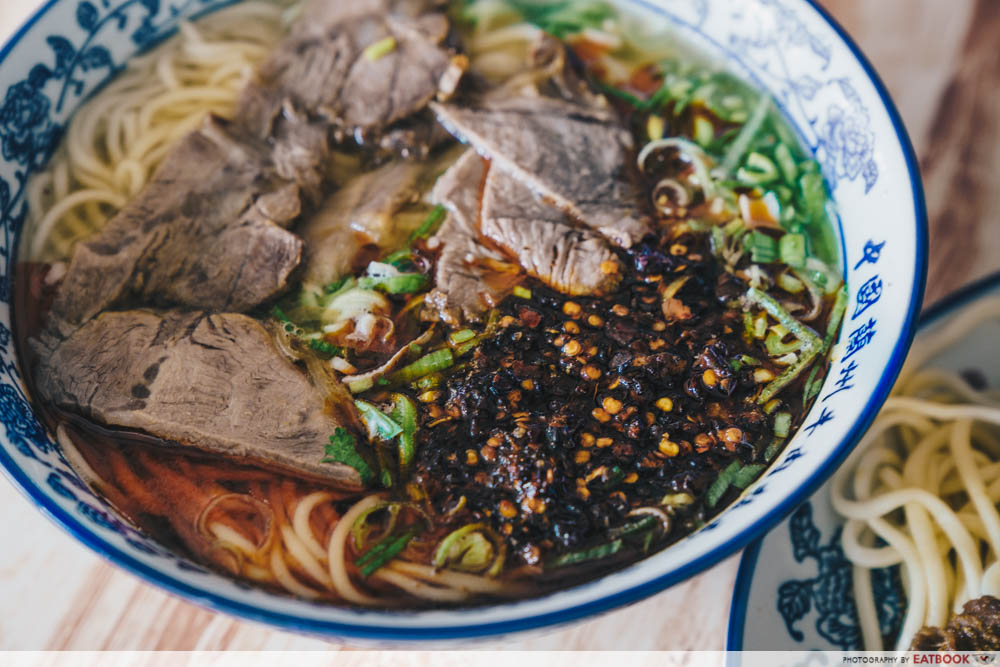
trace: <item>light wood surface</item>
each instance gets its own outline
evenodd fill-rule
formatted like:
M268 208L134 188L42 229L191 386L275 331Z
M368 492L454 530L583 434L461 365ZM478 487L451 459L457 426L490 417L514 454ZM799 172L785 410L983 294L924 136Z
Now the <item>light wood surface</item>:
M1000 49L1000 3L995 0L829 0L824 4L860 43L893 93L917 148L925 174L931 225L931 270L927 300L937 299L964 283L994 270L1000 257L1000 241L995 218L1000 200ZM47 521L5 481L0 481L0 649L336 649L341 647L216 615L161 592L108 564ZM491 647L509 649L627 649L718 650L724 647L729 604L738 562L735 556L695 579L634 606L568 628L512 640ZM0 42L15 29L41 0L0 0Z

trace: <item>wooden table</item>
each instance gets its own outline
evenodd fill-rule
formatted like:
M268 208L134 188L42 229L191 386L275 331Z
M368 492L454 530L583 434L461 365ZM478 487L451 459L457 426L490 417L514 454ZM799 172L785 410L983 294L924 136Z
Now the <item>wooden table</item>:
M857 39L883 77L900 108L922 161L931 221L931 259L928 302L995 268L1000 252L995 216L1000 207L1000 24L1000 1L986 0L827 0L825 4ZM39 515L8 483L1 482L0 497L0 649L273 649L336 648L328 644L217 615L168 595L109 565ZM695 579L634 606L562 630L505 643L503 648L536 649L683 649L718 650L724 647L729 603L738 561L735 556ZM0 41L6 36L41 0L0 0Z

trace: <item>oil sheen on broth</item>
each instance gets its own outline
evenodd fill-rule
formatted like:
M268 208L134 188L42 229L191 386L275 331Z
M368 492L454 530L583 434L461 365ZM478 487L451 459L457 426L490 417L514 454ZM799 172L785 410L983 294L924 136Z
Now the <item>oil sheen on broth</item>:
M200 21L138 61L76 115L63 148L31 185L34 231L17 280L18 338L38 410L81 475L124 515L165 544L218 570L297 596L363 606L460 605L543 593L622 567L695 531L757 478L794 433L823 380L846 304L824 178L768 98L653 26L656 22L601 3L399 0L299 3L245 2Z

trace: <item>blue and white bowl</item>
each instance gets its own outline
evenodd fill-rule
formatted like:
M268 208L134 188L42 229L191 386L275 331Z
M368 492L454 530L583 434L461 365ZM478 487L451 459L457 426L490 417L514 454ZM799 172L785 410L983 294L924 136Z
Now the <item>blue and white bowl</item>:
M886 398L909 346L924 284L927 244L924 204L916 161L902 123L882 84L855 45L823 11L807 0L620 0L650 11L682 37L770 91L823 168L833 190L851 304L830 377L806 423L768 473L717 519L677 544L622 571L543 598L471 609L410 612L360 611L321 605L254 590L175 556L133 529L82 484L31 412L11 340L10 281L21 229L28 216L25 180L48 161L72 113L136 54L170 34L180 22L229 4L227 0L49 0L0 51L0 253L3 278L0 282L0 463L9 477L41 510L92 549L144 579L207 607L288 629L353 640L445 640L488 636L568 622L642 599L710 567L768 530L818 488L856 443Z
M824 484L819 491L795 510L789 518L746 549L741 562L731 609L727 646L730 651L801 651L820 650L843 651L862 650L860 630L853 594L853 570L840 545L840 535L845 521L833 511L829 484ZM977 329L961 344L944 351L931 361L942 369L960 372L970 368L980 371L991 387L1000 384L1000 360L995 353L1000 324L989 323ZM896 638L906 610L899 566L873 571L872 584L883 638ZM925 312L921 318L918 339L931 333L980 299L1000 295L1000 276L1000 272L952 295Z

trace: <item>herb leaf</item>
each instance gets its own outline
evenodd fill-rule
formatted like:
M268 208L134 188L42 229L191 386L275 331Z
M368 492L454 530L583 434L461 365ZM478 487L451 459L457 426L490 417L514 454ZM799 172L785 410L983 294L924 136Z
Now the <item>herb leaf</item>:
M312 350L323 355L330 357L337 356L341 356L344 352L343 348L334 345L322 339L314 339L309 341L309 345Z
M365 401L359 400L355 400L355 404L365 421L372 436L387 441L391 440L404 431L403 427L381 411L374 405Z
M373 471L367 462L361 457L356 448L357 440L354 435L342 427L338 427L330 438L330 444L326 445L325 450L326 455L320 462L327 463L338 463L352 467L359 473L363 484L368 485L373 478Z

